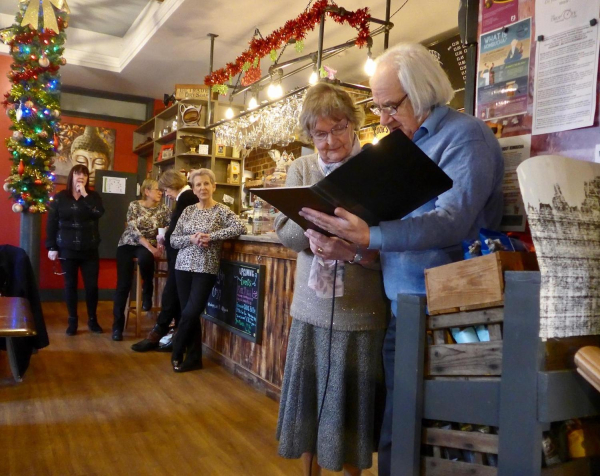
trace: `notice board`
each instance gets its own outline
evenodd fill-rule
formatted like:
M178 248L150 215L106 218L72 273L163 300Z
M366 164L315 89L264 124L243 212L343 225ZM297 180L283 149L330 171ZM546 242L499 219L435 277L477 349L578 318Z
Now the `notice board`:
M203 317L254 343L260 344L263 321L264 283L265 266L235 261L221 260L216 282L213 288Z

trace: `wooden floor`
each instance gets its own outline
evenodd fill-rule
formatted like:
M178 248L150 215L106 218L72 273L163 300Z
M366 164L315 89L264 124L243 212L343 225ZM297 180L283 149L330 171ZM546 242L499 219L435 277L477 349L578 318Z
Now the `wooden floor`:
M216 364L205 358L203 370L176 375L171 369L169 354L154 352L142 354L131 351L134 323L122 342L111 342L109 331L99 335L89 334L84 319L80 318L80 329L76 337L66 337L66 309L62 303L44 303L45 316L50 336L50 346L32 357L31 364L22 383L15 383L11 378L5 351L0 354L0 475L111 475L302 475L300 461L279 458L275 438L278 404L257 392ZM110 330L112 303L106 302L99 306L99 321L106 331ZM375 476L376 468L362 473ZM80 316L86 316L81 307Z

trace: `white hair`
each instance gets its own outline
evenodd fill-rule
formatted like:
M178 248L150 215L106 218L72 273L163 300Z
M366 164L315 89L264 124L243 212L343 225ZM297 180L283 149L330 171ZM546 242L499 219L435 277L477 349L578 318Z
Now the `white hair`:
M435 57L430 54L429 50L420 44L410 43L401 43L384 52L376 60L376 73L381 64L396 70L401 85L412 105L416 117L421 118L427 114L432 107L446 105L455 95L448 77Z

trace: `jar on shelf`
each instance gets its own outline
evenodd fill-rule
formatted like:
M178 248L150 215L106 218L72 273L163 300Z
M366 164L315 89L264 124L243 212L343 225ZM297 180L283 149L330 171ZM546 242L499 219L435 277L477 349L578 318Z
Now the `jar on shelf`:
M255 196L254 203L254 211L252 219L252 234L257 235L264 234L273 231L274 227L274 222L276 211L272 206L257 196Z

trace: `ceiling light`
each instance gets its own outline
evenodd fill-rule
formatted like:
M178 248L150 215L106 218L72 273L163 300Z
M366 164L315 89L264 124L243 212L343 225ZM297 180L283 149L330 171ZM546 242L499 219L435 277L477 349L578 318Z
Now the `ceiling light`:
M313 70L310 76L309 80L309 84L311 85L315 85L318 81L319 80L317 71L315 70Z
M250 100L248 105L248 109L251 110L255 109L258 105L257 99L253 96L252 96Z
M225 115L226 119L232 119L234 117L234 113L232 108L230 107L226 110Z
M367 59L364 66L364 70L365 72L369 77L373 75L375 71L375 62L372 58L372 55L371 50L369 47Z
M282 87L280 83L276 84L272 81L267 90L267 94L270 99L272 100L277 99L283 96L283 91Z

